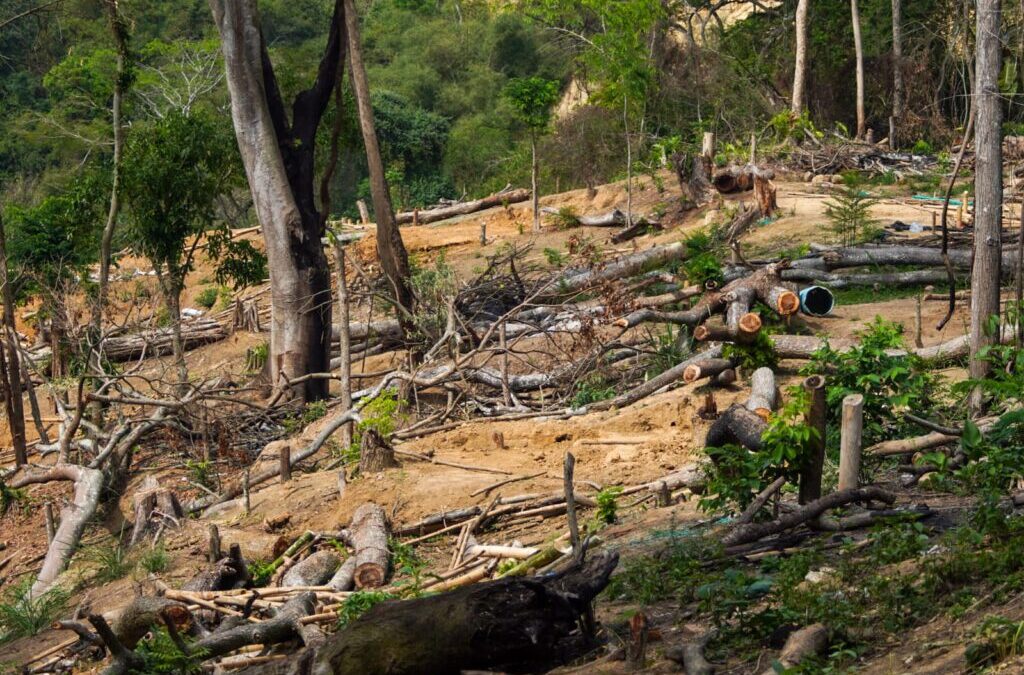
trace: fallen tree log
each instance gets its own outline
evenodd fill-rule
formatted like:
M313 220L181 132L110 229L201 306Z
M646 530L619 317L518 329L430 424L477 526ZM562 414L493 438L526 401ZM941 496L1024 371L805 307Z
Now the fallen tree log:
M701 360L720 357L722 353L722 345L714 345L652 378L646 382L612 399L597 402L586 407L588 411L601 410L625 407L673 383L681 378L689 365Z
M908 245L880 245L837 248L825 251L817 255L803 257L791 261L791 270L812 269L826 271L844 268L887 265L914 265L930 267L945 267L941 249ZM972 251L968 248L949 250L949 259L954 268L967 269L971 266ZM1008 249L1003 251L1003 269L1009 271L1015 269L1017 250Z
M756 369L751 376L751 393L744 407L753 412L766 421L776 406L777 390L774 373L771 368L764 367Z
M947 281L947 272L941 269L882 273L833 273L809 269L799 269L797 270L785 270L782 275L783 280L826 286L836 289L840 289L855 286L880 286L884 287L921 285L942 283Z
M395 221L397 225L410 224L414 222L422 225L444 220L458 216L465 215L490 208L526 201L532 196L529 189L516 189L503 192L496 193L480 199L455 204L438 208L400 212L395 215Z
M564 573L543 579L512 577L464 586L446 593L403 601L387 601L376 605L350 625L328 637L311 664L277 662L246 671L252 673L359 673L363 675L417 675L421 673L456 675L464 671L539 672L573 660L592 647L593 636L579 626L588 626L592 600L605 588L618 561L618 553L602 551Z
M705 441L705 447L722 447L726 445L740 445L752 451L759 451L763 446L761 436L767 427L767 423L760 415L740 404L734 404L718 417L709 429Z
M609 241L614 244L622 243L653 232L661 231L664 229L660 223L655 221L650 221L641 217L612 236Z
M319 586L329 581L340 566L341 562L336 552L324 549L313 553L289 569L281 579L280 585L285 587L298 586Z
M388 544L388 529L386 517L382 506L369 502L357 508L353 515L350 528L355 560L354 582L357 589L382 587L387 577L389 563Z
M682 377L683 381L687 383L691 383L704 378L713 378L724 372L732 369L735 365L732 360L719 358L709 358L700 360L692 363L685 368Z
M651 268L655 268L674 260L686 259L687 247L682 241L657 246L610 261L602 267L571 271L564 274L549 285L549 290L542 293L540 299L548 298L571 294L606 281L629 277Z
M48 591L66 567L78 544L86 526L96 512L104 482L104 474L99 470L71 464L61 464L43 473L22 475L8 482L8 486L15 489L53 481L74 481L74 492L72 501L61 510L59 526L43 560L42 567L28 593L29 598L37 598Z
M858 502L878 501L890 505L895 502L895 495L876 486L837 491L800 507L776 520L762 523L747 523L734 528L723 536L721 540L724 546L734 546L755 542L765 537L779 533L816 519L828 510Z

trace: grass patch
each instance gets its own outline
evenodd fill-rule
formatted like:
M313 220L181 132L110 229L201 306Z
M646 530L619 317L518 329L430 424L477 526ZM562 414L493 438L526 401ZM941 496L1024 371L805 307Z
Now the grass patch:
M58 586L37 597L30 597L29 593L32 583L31 578L26 580L6 593L0 605L0 644L22 637L31 636L48 627L66 608L71 594Z

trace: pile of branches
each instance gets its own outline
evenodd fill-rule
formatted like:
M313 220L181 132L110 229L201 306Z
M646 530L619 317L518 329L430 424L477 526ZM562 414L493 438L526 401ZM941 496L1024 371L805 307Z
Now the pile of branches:
M846 171L861 171L873 174L883 174L891 172L898 176L913 175L922 175L935 171L939 164L935 156L892 151L885 147L886 142L875 144L850 141L842 141L837 143L806 143L793 149L786 163L794 169L819 175L837 174Z

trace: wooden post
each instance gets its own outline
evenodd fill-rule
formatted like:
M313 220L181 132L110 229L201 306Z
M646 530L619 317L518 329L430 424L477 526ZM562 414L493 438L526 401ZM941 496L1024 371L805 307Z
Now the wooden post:
M839 476L838 490L854 489L858 487L861 458L861 452L863 417L863 396L859 394L850 394L843 399Z
M480 246L486 246L487 242L486 229L486 221L481 221L480 226Z
M291 480L291 449L289 445L285 445L280 448L279 455L280 470L279 471L281 482L287 482Z
M807 425L811 428L816 430L818 437L812 440L808 445L808 456L801 472L799 487L799 503L804 504L814 501L821 497L821 488L822 474L826 445L826 398L825 379L821 376L812 376L804 379L803 386L810 396L810 405L806 419Z
M915 346L919 349L923 347L922 332L922 305L924 294L923 292L916 295L915 322Z
M564 488L566 503L570 540L574 558L578 559L582 552L580 546L578 525L576 515L574 495L574 482L573 477L574 471L575 459L571 452L567 452L564 461Z
M212 523L209 525L208 536L209 541L208 558L209 562L214 563L221 559L222 555L221 546L221 542L218 525Z
M356 204L359 211L362 224L366 225L370 223L370 218L368 209L366 204L364 200L357 200Z
M757 137L755 133L751 133L750 150L750 158L749 162L752 166L756 164L756 159Z
M242 483L243 501L244 511L247 516L250 512L250 501L249 478L249 470L248 468L243 472Z
M55 536L56 528L52 502L45 502L44 509L45 521L48 545L53 543Z
M346 491L347 483L346 469L343 465L338 472L338 482L339 500L343 499Z
M507 346L506 322L501 322L499 329L499 345L502 356L502 362L501 385L504 402L506 406L511 407L513 403L508 379L509 371L509 362Z

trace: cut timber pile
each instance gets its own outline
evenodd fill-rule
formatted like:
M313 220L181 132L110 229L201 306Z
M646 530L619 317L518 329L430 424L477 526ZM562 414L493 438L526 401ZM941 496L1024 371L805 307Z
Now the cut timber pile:
M397 213L395 217L396 224L427 224L432 223L498 206L522 202L530 199L531 193L528 189L518 189L500 192L481 199L444 206L436 208Z

